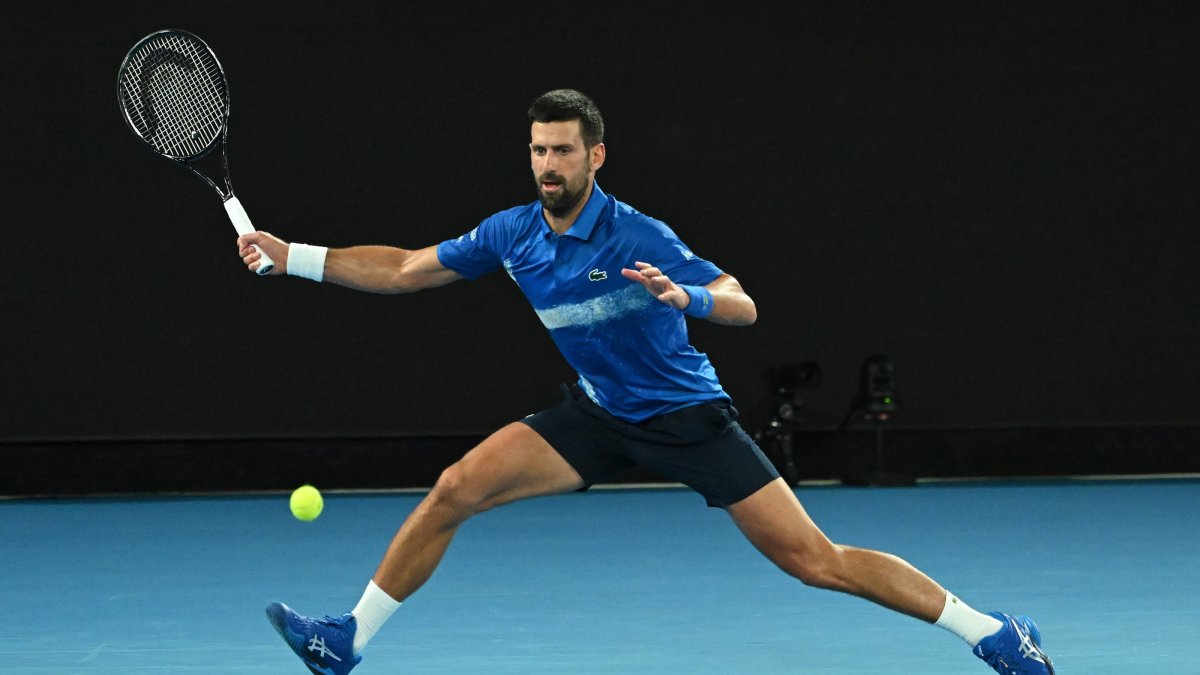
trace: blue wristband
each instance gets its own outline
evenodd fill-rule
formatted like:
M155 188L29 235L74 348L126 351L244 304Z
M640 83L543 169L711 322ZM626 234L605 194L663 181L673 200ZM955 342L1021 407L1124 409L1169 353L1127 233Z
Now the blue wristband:
M682 285L677 286L686 292L690 299L689 305L682 311L687 315L699 318L705 318L709 316L713 309L713 299L711 293L705 288L700 286Z

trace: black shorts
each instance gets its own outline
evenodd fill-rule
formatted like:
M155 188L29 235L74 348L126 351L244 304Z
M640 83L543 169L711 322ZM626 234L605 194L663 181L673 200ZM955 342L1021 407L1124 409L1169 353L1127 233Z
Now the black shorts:
M724 507L739 502L778 477L778 471L736 421L738 411L726 401L715 401L696 405L636 423L626 422L613 416L592 401L576 387L569 390L564 386L565 401L522 420L546 440L580 474L587 488L637 464L651 468L670 480L682 483L701 494L711 507Z

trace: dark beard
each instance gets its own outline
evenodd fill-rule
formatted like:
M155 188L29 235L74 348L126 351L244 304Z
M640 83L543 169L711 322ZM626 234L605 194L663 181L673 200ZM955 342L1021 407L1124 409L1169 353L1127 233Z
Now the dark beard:
M563 217L578 205L587 190L586 182L578 191L572 192L566 182L562 183L561 189L557 194L549 196L543 193L540 180L535 179L535 183L539 200L545 210L555 217Z

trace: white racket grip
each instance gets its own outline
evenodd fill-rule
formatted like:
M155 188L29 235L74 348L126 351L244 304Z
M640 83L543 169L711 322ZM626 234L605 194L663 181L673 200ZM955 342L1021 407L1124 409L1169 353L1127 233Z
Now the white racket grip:
M256 231L247 213L236 196L231 196L224 204L227 212L238 234L243 235ZM252 246L260 255L260 265L255 272L259 275L266 275L274 268L275 262L256 245Z

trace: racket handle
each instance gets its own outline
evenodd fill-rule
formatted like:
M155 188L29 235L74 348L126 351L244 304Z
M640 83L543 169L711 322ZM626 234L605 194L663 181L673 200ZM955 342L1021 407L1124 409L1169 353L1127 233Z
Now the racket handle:
M247 213L236 196L231 196L224 203L227 212L238 234L243 235L251 233L255 230ZM260 255L260 266L255 272L259 275L266 275L274 268L275 262L256 245L252 246Z

